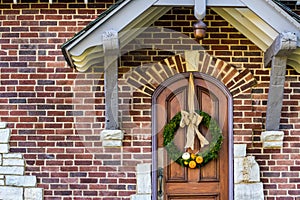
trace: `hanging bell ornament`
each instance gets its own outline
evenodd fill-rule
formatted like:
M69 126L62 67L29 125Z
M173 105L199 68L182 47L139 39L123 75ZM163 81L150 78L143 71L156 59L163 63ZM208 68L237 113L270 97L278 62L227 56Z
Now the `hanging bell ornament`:
M201 20L199 20L196 24L195 22L193 29L194 27L194 37L198 40L200 40L204 38L206 34L207 25Z

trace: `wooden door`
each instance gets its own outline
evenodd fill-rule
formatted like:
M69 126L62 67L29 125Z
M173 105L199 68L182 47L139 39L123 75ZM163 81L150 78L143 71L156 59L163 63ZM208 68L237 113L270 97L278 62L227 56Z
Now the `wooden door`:
M182 78L166 85L164 89L158 94L156 100L155 125L157 136L157 162L158 168L162 167L163 171L163 175L162 196L157 199L170 200L229 200L229 167L228 144L228 98L221 89L211 82L203 79L199 73L194 73L195 92L197 97L195 101L195 108L203 111L207 113L213 118L218 121L224 137L223 143L217 159L211 161L203 167L199 169L192 169L181 166L170 159L166 151L163 147L163 131L164 127L175 114L182 110L188 110L187 100L188 96L188 74L182 75ZM174 137L175 144L184 151L186 132L186 128L179 128ZM195 150L200 149L199 141L195 136ZM204 136L208 130L204 127L199 127Z

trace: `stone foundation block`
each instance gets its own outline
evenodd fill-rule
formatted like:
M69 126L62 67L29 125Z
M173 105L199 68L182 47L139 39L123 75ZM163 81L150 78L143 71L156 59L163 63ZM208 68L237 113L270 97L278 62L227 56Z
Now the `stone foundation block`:
M11 132L10 129L0 129L0 143L9 143L10 135Z
M4 198L3 200L23 200L23 188L15 187L4 186L0 186L0 198L1 198L5 197Z
M261 183L251 183L249 184L235 184L234 193L234 199L237 200L264 200L263 188L263 184Z
M43 189L41 188L25 188L24 195L24 200L43 200Z
M131 196L131 200L151 200L151 195L149 194L143 195L135 194L137 195L133 195Z
M4 175L0 175L0 186L4 186L5 184L4 179Z
M234 144L234 155L235 159L237 157L246 157L246 146L248 145L244 144Z
M5 182L7 186L13 186L30 187L35 187L37 182L35 176L13 176L7 175L9 176L6 176Z
M3 153L4 154L9 152L9 144L0 144L0 153Z
M23 167L19 166L0 166L0 174L3 175L24 175L24 170L25 172L24 165Z
M7 127L7 122L0 122L0 129L3 129Z
M11 159L3 158L3 166L25 166L25 162L24 159Z
M23 158L22 154L18 153L6 153L8 154L3 154L3 158L10 159L23 159Z
M275 149L282 148L283 145L284 133L283 131L266 131L261 133L261 139L263 144L263 148L271 148Z
M145 163L147 164L138 164L137 167L137 193L140 194L151 194L151 164L149 163Z
M247 156L249 157L239 158L235 158L234 161L234 183L255 183L260 182L260 171L258 163L256 161L254 156Z

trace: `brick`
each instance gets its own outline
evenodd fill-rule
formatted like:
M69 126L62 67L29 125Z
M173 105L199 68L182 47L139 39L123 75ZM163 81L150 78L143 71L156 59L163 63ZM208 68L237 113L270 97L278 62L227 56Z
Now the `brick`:
M40 179L40 186L45 188L45 199L58 198L68 198L54 194L65 194L71 191L75 198L93 198L85 197L96 193L106 199L129 199L129 195L136 190L134 162L126 162L129 166L121 166L115 165L102 167L103 160L115 160L120 157L114 152L107 154L102 154L101 143L90 135L84 137L90 146L86 148L79 137L71 136L77 133L98 134L97 130L91 131L95 126L100 129L104 128L103 112L104 108L103 99L98 101L92 98L75 103L71 101L74 81L79 74L67 66L60 52L60 45L70 38L112 3L97 0L86 5L81 1L71 0L73 8L79 3L78 8L71 9L69 5L70 1L63 0L58 3L48 4L47 0L18 4L12 10L12 0L2 0L0 7L0 30L3 36L0 40L1 48L5 54L0 62L1 78L2 89L0 95L4 100L0 101L0 113L2 122L6 120L13 131L11 142L13 152L22 152L27 153L29 163L37 166L29 166L30 173L40 174L40 170L46 171L49 169L55 172L60 170L59 166L68 167L75 163L74 159L58 160L45 156L46 152L50 154L61 154L70 153L76 158L84 159L88 152L96 152L94 166L83 165L79 170L87 174L86 178L93 177L94 173L88 170L102 171L97 177L105 177L108 171L122 170L128 172L125 179L113 179L104 184L94 183L89 185L72 183L59 184L68 178L51 178ZM263 69L263 53L254 45L227 22L208 8L206 17L209 35L216 38L207 38L195 45L183 40L184 48L192 48L198 50L200 46L212 55L220 54L221 59L235 65L231 68L240 69L248 67L260 84L255 91L249 95L240 95L234 98L234 122L235 142L247 143L251 147L248 153L253 154L263 154L267 156L258 157L262 172L290 171L297 172L299 163L297 157L293 157L297 152L297 136L285 140L283 145L282 154L289 157L279 157L280 152L263 150L260 143L257 139L263 127L253 127L258 129L253 136L249 122L264 123L269 77L270 72L269 68ZM138 52L132 52L122 57L122 62L129 65L120 68L120 90L131 94L129 97L122 96L121 109L128 107L132 103L132 99L137 99L138 105L132 105L133 113L122 112L122 127L126 128L126 151L135 153L151 151L151 143L133 139L130 134L147 133L146 129L141 132L132 128L145 126L146 123L132 123L133 118L151 121L151 98L142 99L138 93L130 87L122 85L122 75L126 76L133 66L141 66L143 62L135 62L135 56L141 60L159 62L164 57L171 57L169 52L177 54L174 50L172 45L177 42L178 35L160 32L154 34L155 38L149 38L150 31L145 31L137 40L143 37L148 37L150 42L159 42L156 48L167 49L160 52L156 49ZM281 123L287 136L294 134L287 128L299 129L297 115L299 79L299 75L290 66L287 71L285 97ZM266 198L293 199L299 197L291 186L297 186L296 178L288 177L284 178L268 177L263 179ZM188 37L192 37L192 29L189 25L194 18L192 8L177 8L170 11L154 24L170 28L174 25L174 31L183 31ZM74 125L63 120L63 116L97 115L100 110L96 125L86 122ZM103 70L99 67L95 67L93 72L99 73L99 77L88 73L85 77L101 81L91 90L95 91L95 98L103 98L103 81L101 78ZM36 142L39 147L51 144L51 148L41 148L44 153L39 153L40 149L29 147L23 148L17 144L25 145L29 142ZM219 77L226 78L226 83L231 81L233 76L226 77L230 72L221 65ZM114 186L122 181L130 191L106 191L108 187L118 190L118 186ZM36 122L26 122L23 115L19 117L9 115L26 114L38 117ZM284 196L280 190L276 195L277 185L283 181L286 187ZM9 106L10 99L27 99L26 103L15 103ZM239 89L234 91L241 92L253 86L246 84L240 85ZM63 141L70 142L78 147L64 147ZM129 160L138 155L123 155ZM31 37L38 34L38 38L18 38L22 36ZM17 24L18 26L3 26L4 20L6 25L11 24ZM163 77L169 77L171 73L164 72ZM226 56L230 50L234 56L230 57ZM38 62L35 55L39 55L42 60ZM151 95L153 91L149 87L147 92ZM134 44L129 44L127 48L134 48ZM246 99L252 99L254 104L250 103ZM58 188L68 186L69 190ZM165 38L166 43L162 43L161 38ZM73 107L63 107L63 105L73 105ZM29 79L22 75L29 74ZM176 45L179 51L182 46ZM91 80L89 85L95 84ZM289 90L292 86L296 90ZM131 177L127 184L127 177ZM130 147L134 144L140 146ZM37 156L37 160L31 156ZM71 173L82 173L75 171ZM157 71L157 76L161 76ZM57 124L57 120L62 123ZM31 86L26 88L22 86Z

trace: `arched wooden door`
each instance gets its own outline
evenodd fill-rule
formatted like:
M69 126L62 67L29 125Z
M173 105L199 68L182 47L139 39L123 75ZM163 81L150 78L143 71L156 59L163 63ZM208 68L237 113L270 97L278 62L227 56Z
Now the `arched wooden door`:
M230 93L220 85L216 84L218 81L199 73L194 72L194 76L195 92L197 99L195 99L195 108L203 111L207 113L219 123L224 138L218 159L213 160L200 169L190 169L182 166L171 160L163 146L163 131L164 127L175 114L182 110L188 110L188 81L189 73L179 74L163 83L153 96L153 151L153 176L157 177L162 174L164 178L153 178L153 189L158 188L152 195L152 199L165 200L228 200L233 198L230 192L232 186L232 182L231 178L232 174L231 149L230 138L232 130L230 126L231 98ZM186 139L186 128L179 128L175 135L174 142L183 152ZM195 149L200 149L199 141L195 136ZM204 127L200 127L201 132L206 135L207 131Z

